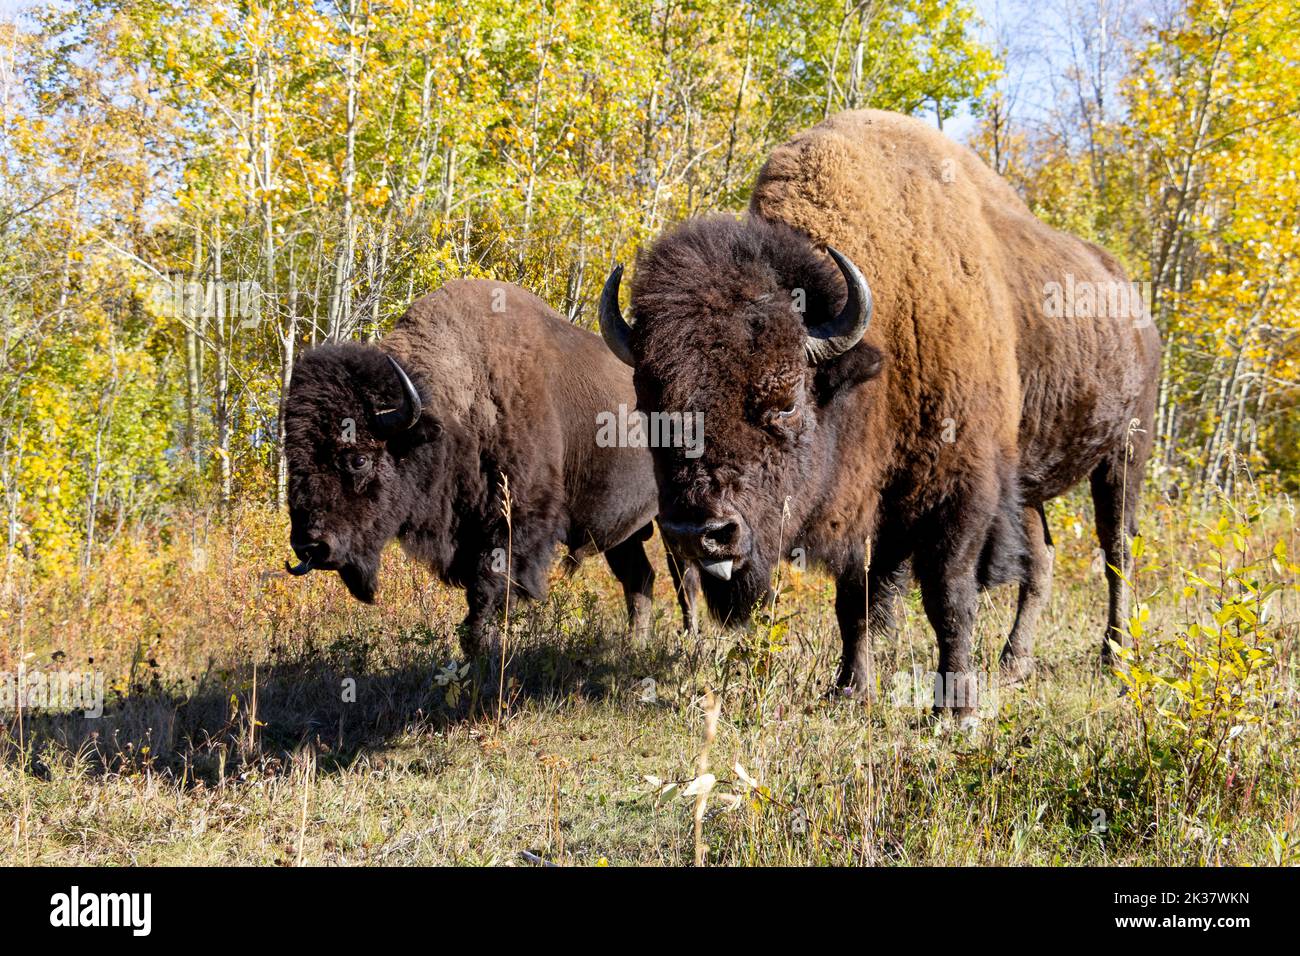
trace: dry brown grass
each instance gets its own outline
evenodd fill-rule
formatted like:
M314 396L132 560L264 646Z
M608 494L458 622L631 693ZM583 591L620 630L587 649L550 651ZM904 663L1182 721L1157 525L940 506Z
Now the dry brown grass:
M830 584L818 576L793 576L776 613L747 635L707 631L692 641L678 633L675 607L661 573L655 638L648 647L630 647L621 630L622 602L601 563L592 561L541 605L514 607L505 682L452 664L463 599L393 552L388 556L378 607L357 605L332 575L292 579L277 571L286 529L279 516L247 511L223 526L178 521L179 534L120 542L82 581L7 581L0 672L18 665L103 669L110 689L109 712L101 719L27 713L21 743L13 714L0 735L0 814L13 821L12 859L51 864L691 863L698 847L709 864L1293 863L1300 834L1295 574L1279 570L1283 591L1266 626L1277 650L1265 714L1235 745L1194 807L1178 803L1187 764L1171 733L1156 737L1160 763L1146 761L1133 706L1094 664L1103 621L1104 587L1084 507L1067 501L1050 514L1058 544L1057 589L1038 642L1039 671L1026 688L1001 694L997 710L969 737L940 728L922 711L890 699L892 676L932 667L934 638L911 600L898 643L876 649L884 694L871 708L825 697L837 652ZM1143 522L1160 567L1142 571L1138 588L1153 609L1147 633L1174 635L1196 609L1180 593L1180 569L1206 559L1205 521L1157 503ZM978 660L992 669L1009 623L1013 593L1006 589L987 596L978 632ZM1258 522L1260 546L1280 538L1300 555L1293 516L1276 501ZM721 708L705 765L699 764L710 691ZM718 777L707 801L682 796L703 767Z

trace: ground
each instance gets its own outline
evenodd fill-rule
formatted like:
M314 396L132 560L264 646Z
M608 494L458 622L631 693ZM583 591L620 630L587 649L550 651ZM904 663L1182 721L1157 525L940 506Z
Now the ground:
M933 718L925 704L935 642L913 595L897 642L876 647L880 694L871 705L827 695L839 653L830 582L786 569L782 594L746 634L708 627L695 639L681 633L660 552L655 635L638 648L622 632L621 600L602 562L591 560L540 604L513 607L504 681L455 660L463 598L391 551L377 607L356 604L333 574L294 579L280 572L287 533L280 516L248 510L219 523L177 522L178 533L126 539L73 581L17 572L7 579L0 670L100 670L108 681L105 716L6 712L0 735L0 816L13 820L11 860L39 864L830 864L1271 864L1297 862L1300 821L1296 649L1300 608L1295 511L1285 499L1224 503L1206 513L1169 501L1149 502L1133 576L1140 601L1125 679L1097 667L1106 591L1086 506L1072 497L1049 511L1058 546L1056 588L1037 643L1038 670L1023 687L991 692L982 722L969 734ZM1013 590L986 594L977 633L980 666L992 670L1011 621Z

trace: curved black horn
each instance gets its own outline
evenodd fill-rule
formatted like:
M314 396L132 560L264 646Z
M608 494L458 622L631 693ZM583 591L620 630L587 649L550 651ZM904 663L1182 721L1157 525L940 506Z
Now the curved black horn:
M301 576L307 574L312 568L312 562L310 557L303 559L297 566L291 566L287 560L285 562L285 570L290 574L296 576Z
M618 302L619 290L624 267L620 264L615 266L604 285L599 302L599 321L602 337L614 355L627 365L634 366L635 360L630 347L630 338L631 328L622 315Z
M380 410L375 416L375 422L378 429L387 432L403 431L414 426L421 416L422 410L422 402L418 391L399 363L391 356L386 356L401 385L403 400L399 408Z
M832 319L819 325L808 329L805 347L809 362L814 365L839 355L856 345L862 338L870 322L873 311L873 298L868 284L854 263L833 247L827 246L827 251L839 268L844 277L847 287L847 298L843 310Z

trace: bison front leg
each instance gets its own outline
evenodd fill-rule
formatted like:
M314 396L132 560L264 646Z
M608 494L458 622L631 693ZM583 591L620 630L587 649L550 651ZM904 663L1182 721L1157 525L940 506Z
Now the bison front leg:
M860 700L875 699L875 686L873 652L868 619L866 576L865 568L856 563L837 578L835 608L843 645L842 657L836 685L842 694Z
M700 588L699 567L695 563L679 558L670 548L666 548L666 559L674 589L682 616L682 625L685 632L691 636L698 633L698 600Z
M874 672L873 640L877 636L892 637L896 632L898 603L906 587L908 577L906 564L900 560L873 563L869 577L865 575L861 564L857 563L837 578L836 601L836 615L844 647L836 686L840 693L861 700L875 697L876 690Z
M468 661L483 657L496 658L500 652L500 619L504 604L506 585L504 577L488 572L479 576L467 589L468 613L461 626L460 637L462 652Z
M645 553L643 539L635 535L605 552L605 558L613 574L623 587L629 623L629 634L635 643L644 644L649 636L652 620L652 598L655 573Z
M942 530L930 544L928 552L915 563L927 617L936 633L939 655L935 684L934 706L936 714L951 713L966 726L976 721L979 707L978 684L972 661L973 634L978 602L977 560L988 529L975 522L964 523L959 519L940 523ZM972 506L970 512L977 515L986 511Z

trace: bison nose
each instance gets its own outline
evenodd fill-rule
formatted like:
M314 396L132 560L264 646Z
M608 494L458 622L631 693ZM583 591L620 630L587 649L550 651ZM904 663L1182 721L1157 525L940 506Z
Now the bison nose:
M699 529L699 538L702 548L706 554L729 554L734 548L740 537L740 529L739 522L730 518L716 518L705 522Z
M314 569L325 569L331 548L326 541L318 539L296 539L291 537L290 546L299 560L299 564L295 566L291 565L286 561L285 570L290 574L296 576L302 576Z
M725 580L730 578L733 568L746 557L747 547L743 524L738 515L713 516L701 521L685 521L661 518L660 526L668 543L679 556L698 561L704 570Z
M297 557L302 561L308 561L314 566L319 566L327 562L330 552L330 546L325 540L319 539L291 541L291 547Z

